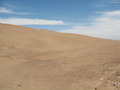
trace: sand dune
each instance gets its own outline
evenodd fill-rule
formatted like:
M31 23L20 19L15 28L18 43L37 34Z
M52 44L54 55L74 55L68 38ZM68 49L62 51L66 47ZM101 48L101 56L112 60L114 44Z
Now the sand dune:
M38 30L26 27L21 26L4 24L0 24L0 90L120 90L120 41L109 40L91 37L83 35L71 34L60 33L42 29Z

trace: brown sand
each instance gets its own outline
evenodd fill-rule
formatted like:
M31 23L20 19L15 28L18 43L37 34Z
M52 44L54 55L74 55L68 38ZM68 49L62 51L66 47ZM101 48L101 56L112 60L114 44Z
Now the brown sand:
M120 41L108 40L81 35L73 34L67 34L55 32L47 30L36 30L31 28L20 26L4 24L0 24L0 90L120 90Z

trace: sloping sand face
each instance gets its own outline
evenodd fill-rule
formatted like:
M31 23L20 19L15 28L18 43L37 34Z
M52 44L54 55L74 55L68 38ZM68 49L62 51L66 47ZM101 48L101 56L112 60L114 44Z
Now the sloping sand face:
M47 30L37 30L26 27L4 24L0 24L0 90L119 90L120 78L119 69L120 71L120 41L107 40L103 39L90 37L88 36L72 34L67 34L59 33Z

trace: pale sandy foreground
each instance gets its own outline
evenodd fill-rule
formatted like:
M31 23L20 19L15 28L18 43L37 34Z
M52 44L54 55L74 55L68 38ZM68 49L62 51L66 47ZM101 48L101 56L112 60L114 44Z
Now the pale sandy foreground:
M103 39L95 38L87 36L81 35L71 34L67 34L59 33L47 30L37 30L25 27L4 24L0 24L0 90L120 90L120 41L107 40Z

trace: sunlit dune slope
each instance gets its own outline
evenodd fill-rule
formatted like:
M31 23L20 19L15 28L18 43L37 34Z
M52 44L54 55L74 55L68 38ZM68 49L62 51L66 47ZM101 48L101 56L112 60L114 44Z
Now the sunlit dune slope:
M39 30L21 26L5 24L0 24L0 90L119 90L120 88L120 41L109 40L105 39L96 38L83 35L75 34L60 33L52 31L41 29Z

